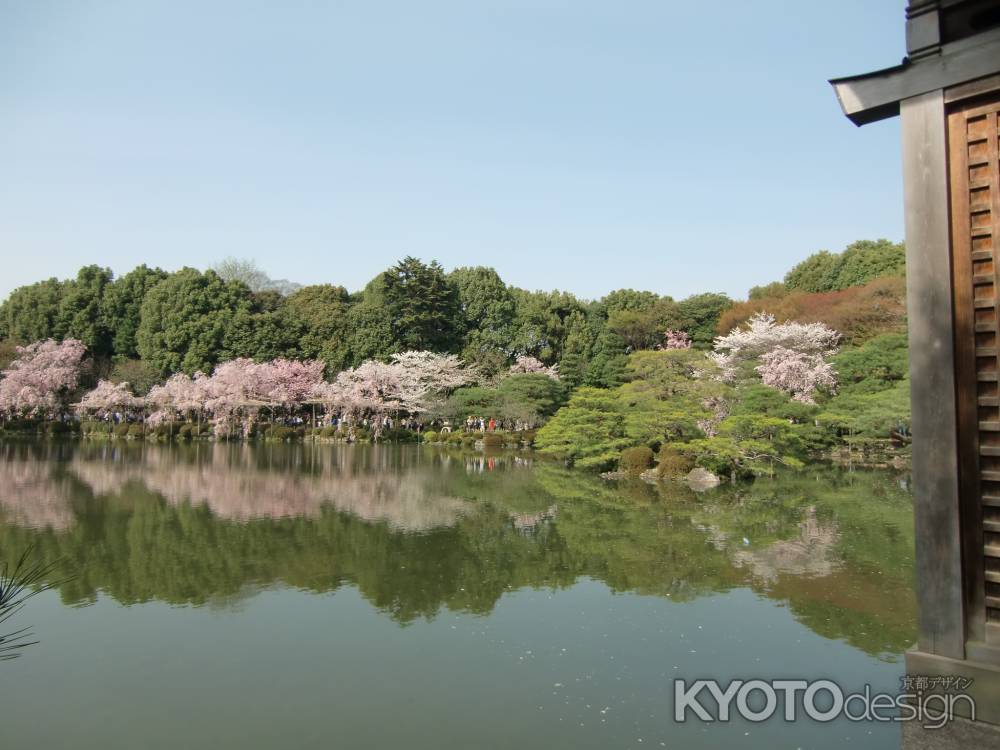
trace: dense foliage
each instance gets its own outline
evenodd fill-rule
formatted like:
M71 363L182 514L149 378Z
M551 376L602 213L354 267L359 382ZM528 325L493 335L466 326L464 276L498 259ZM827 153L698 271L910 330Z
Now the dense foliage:
M902 245L882 240L855 242L840 254L817 253L791 270L784 281L753 288L746 303L711 292L680 299L624 288L591 302L562 291L529 291L508 286L491 267L461 267L447 273L439 264L408 257L378 275L358 294L331 284L304 286L269 279L254 263L229 258L206 272L187 267L172 273L141 266L117 279L106 267L86 266L70 281L51 279L16 289L0 307L0 409L7 418L56 418L74 404L86 416L150 418L150 422L204 419L217 434L251 435L259 419L314 417L358 423L368 436L400 416L435 422L434 431L495 424L496 429L522 431L545 425L536 438L541 452L585 468L614 468L630 448L652 449L664 476L694 464L733 476L759 475L838 445L867 448L908 442L909 419ZM74 350L73 377L56 383L30 364L34 354L56 357L60 347Z

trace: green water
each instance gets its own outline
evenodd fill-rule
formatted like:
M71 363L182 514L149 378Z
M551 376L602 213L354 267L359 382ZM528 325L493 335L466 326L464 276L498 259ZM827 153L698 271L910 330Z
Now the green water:
M31 625L40 643L0 666L2 748L532 748L899 747L899 725L842 722L674 723L672 679L831 678L849 689L898 690L903 652L914 639L912 507L905 475L820 469L697 494L684 488L610 482L523 457L450 454L421 446L40 444L0 443L0 559L12 560L29 544L55 565L52 580L70 579L38 597L9 626Z

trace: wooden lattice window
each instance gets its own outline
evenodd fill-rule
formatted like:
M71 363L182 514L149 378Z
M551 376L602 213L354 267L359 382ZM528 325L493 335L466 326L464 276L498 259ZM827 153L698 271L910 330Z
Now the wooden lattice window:
M959 103L948 114L953 289L954 293L957 392L964 561L966 571L969 637L1000 644L1000 395L998 373L1000 279L997 254L1000 225L1000 94Z

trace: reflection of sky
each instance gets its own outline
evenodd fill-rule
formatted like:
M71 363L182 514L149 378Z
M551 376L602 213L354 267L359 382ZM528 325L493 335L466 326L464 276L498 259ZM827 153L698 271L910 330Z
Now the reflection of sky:
M488 616L451 611L400 628L351 587L327 597L287 588L266 591L232 609L179 608L156 602L125 608L106 598L87 608L63 607L53 592L34 602L31 616L43 641L30 655L2 667L6 678L19 687L5 695L5 717L0 733L5 747L174 749L263 748L497 748L603 750L610 748L730 748L899 749L899 724L788 722L675 723L672 719L672 680L799 677L835 679L852 693L871 683L874 692L896 690L903 668L811 631L782 605L742 588L681 603L664 598L610 592L602 582L584 578L562 590L526 588L506 593Z

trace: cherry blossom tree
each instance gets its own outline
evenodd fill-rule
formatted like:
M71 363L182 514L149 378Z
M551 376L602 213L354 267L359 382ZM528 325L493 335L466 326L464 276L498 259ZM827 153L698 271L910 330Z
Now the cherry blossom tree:
M822 355L804 353L779 346L761 356L761 364L754 369L761 375L764 384L789 394L794 400L808 404L815 403L813 396L817 389L823 388L832 392L836 387L836 376L831 364L825 361Z
M439 354L427 351L409 351L393 355L391 366L395 368L399 386L397 397L405 411L416 413L428 411L434 398L447 394L459 387L475 382L479 376L475 369L465 367L457 355Z
M550 367L545 366L541 361L533 357L524 355L525 356L519 356L509 370L509 374L518 374L535 373L545 375L555 380L559 380L560 377L557 364Z
M199 415L204 412L209 389L208 384L209 379L203 372L196 372L193 378L181 373L171 376L164 384L155 386L149 392L146 398L147 406L155 407L146 420L148 424L155 426L165 421L171 421L180 417L188 418L192 415Z
M92 415L105 420L116 413L124 414L133 413L143 407L144 400L135 396L130 390L128 382L115 383L105 380L100 380L95 388L87 393L83 397L74 407L77 413L83 415Z
M258 390L255 396L264 401L270 402L284 408L290 408L300 404L308 399L319 384L323 382L323 374L325 363L315 360L303 360L276 359L272 361L258 365L256 370Z
M779 347L809 355L815 355L825 358L836 353L840 337L838 332L821 323L808 323L788 322L777 324L773 315L765 313L758 313L749 319L746 328L738 328L726 335L715 339L713 352L710 356L720 367L726 377L733 377L739 364L759 357Z
M691 340L686 332L678 330L667 330L664 334L664 341L661 348L669 350L674 349L686 349L691 348Z
M17 347L17 357L3 373L0 382L0 413L6 416L42 417L53 418L60 413L67 395L78 383L81 364L87 348L77 339L67 339L61 342L49 339L24 346Z

